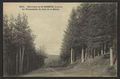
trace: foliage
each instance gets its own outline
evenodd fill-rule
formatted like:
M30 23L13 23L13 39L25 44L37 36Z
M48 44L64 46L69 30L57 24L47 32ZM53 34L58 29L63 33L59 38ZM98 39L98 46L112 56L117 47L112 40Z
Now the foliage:
M73 48L74 50L74 58L76 62L77 58L80 59L81 57L81 49L87 50L86 51L87 55L93 55L93 50L100 52L100 50L105 50L107 52L110 47L112 47L114 48L116 40L116 17L116 4L114 3L82 3L81 5L76 8L78 9L73 9L71 13L70 20L67 22L69 22L68 27L65 32L65 38L64 36L61 52L61 61L67 63L65 62L69 63L70 61L70 49Z
M27 16L25 14L21 15L22 14L18 14L18 16L16 17L11 16L9 19L7 15L4 15L3 20L3 50L4 48L3 53L3 64L4 70L3 68L4 74L5 75L13 75L22 74L30 71L37 68L41 67L44 63L45 54L44 56L42 53L46 53L41 50L39 50L40 55L39 53L38 55L38 50L35 49L34 40L34 36L31 31L30 26L29 28L28 23Z

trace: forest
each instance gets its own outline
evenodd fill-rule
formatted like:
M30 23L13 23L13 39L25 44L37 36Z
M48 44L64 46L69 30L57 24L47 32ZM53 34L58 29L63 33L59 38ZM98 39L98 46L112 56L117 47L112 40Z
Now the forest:
M18 16L16 17L11 16L9 19L7 15L4 15L3 20L3 72L4 76L18 75L29 72L35 69L42 67L43 64L44 66L44 60L46 57L46 55L43 49L36 49L34 43L34 42L35 35L32 34L32 30L31 30L29 25L28 27L28 22L27 18L29 18L24 14L18 14Z
M70 22L69 23L66 30L65 29L65 34L62 45L61 52L61 60L64 64L69 65L67 64L72 64L75 62L82 62L82 63L90 59L90 58L94 58L93 59L97 56L108 56L110 59L110 66L112 66L115 64L117 56L117 46L116 48L117 42L117 8L116 4L112 3L93 3L85 3L83 4L82 4L75 9L73 9L70 18L68 22Z
M4 76L22 75L22 77L25 76L39 76L37 77L44 76L96 76L114 76L118 73L116 73L117 69L116 65L117 63L117 7L116 3L81 3L80 5L75 8L72 9L71 14L69 17L68 23L66 27L66 29L64 29L64 37L62 41L62 43L60 51L60 55L47 55L52 52L46 52L44 51L46 50L41 47L39 49L35 47L35 36L30 28L27 15L23 13L24 14L18 14L16 17L11 15L12 16L4 15L3 18L3 72ZM35 70L37 71L33 72L31 72ZM28 75L23 75L26 74Z

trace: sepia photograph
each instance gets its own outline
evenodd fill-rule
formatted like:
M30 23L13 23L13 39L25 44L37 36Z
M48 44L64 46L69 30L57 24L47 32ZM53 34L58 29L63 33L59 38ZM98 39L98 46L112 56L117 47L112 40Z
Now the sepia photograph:
M117 77L117 2L71 2L73 3L67 2L36 2L38 3L32 2L3 2L3 77Z

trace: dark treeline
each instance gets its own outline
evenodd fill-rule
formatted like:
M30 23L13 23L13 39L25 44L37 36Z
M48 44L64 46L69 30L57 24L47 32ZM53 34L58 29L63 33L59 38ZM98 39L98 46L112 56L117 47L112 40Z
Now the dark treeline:
M110 58L110 65L112 66L116 60L116 41L116 37L117 15L117 8L116 3L83 3L75 9L73 9L70 17L68 26L66 30L65 31L65 38L64 36L61 52L61 58L62 62L66 64L76 62L74 61L80 60L78 61L83 62L85 61L90 59L88 58L93 58L97 56L108 54L108 55Z
M19 14L17 15L19 16L15 17L11 16L9 19L7 15L4 15L3 18L3 74L6 75L17 75L29 72L35 69L42 67L43 63L44 65L44 60L46 56L44 53L45 53L43 49L39 50L35 49L34 40L34 36L31 32L31 30L29 26L28 25L27 17L24 13L23 15Z

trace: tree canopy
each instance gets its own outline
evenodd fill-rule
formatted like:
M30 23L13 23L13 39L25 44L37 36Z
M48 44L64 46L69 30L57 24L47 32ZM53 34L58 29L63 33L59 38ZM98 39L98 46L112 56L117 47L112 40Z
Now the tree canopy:
M4 71L4 75L12 75L25 73L37 68L42 67L43 63L44 65L44 60L46 57L45 53L42 48L39 50L35 48L34 40L35 36L32 34L32 30L31 30L29 25L28 24L28 17L24 14L18 14L18 16L16 17L12 17L14 16L9 17L6 15L3 16L3 50L4 48L3 52L3 56L4 60L3 58L4 63L3 61Z
M61 58L64 62L65 61L69 62L70 58L70 49L72 48L74 49L75 59L77 55L78 56L80 57L82 47L84 49L87 49L89 52L86 53L90 54L90 50L94 49L98 49L99 50L98 52L102 49L107 50L107 48L111 47L116 43L113 43L114 39L116 42L116 29L117 11L117 7L115 3L81 3L77 8L72 10L70 18L68 22L69 22L68 26L65 32L65 35L63 41L61 52ZM106 49L105 47L106 45Z

